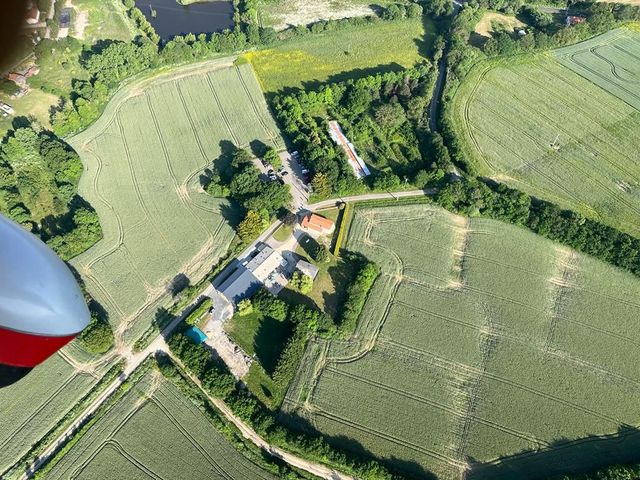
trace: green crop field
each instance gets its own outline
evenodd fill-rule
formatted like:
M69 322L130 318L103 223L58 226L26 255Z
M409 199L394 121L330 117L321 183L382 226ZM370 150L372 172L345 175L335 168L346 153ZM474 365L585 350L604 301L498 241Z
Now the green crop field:
M640 235L640 165L637 153L640 149L640 34L624 29L619 29L580 44L556 51L554 57L533 57L517 63L487 62L480 65L470 74L454 97L453 118L467 154L473 161L480 173L619 228L635 235Z
M146 374L120 399L109 408L47 474L46 479L96 479L113 478L116 471L118 478L134 479L143 478L165 479L176 478L206 478L228 480L263 479L268 480L276 478L239 452L208 418L185 396L172 384L166 381L158 371L152 370Z
M158 309L171 299L167 287L174 276L182 272L193 282L199 280L225 252L234 234L228 220L238 216L227 202L207 195L201 187L199 178L205 168L230 145L246 146L255 139L280 146L281 140L250 66L231 67L228 59L189 66L127 86L117 93L100 119L87 130L69 140L84 162L86 170L80 182L79 193L93 205L98 212L105 238L85 253L73 259L72 263L82 276L89 291L108 312L111 323L122 331L128 327L126 340L135 340L149 325Z
M361 27L353 27L337 31L318 34L312 34L285 42L273 48L253 51L242 56L254 66L264 92L273 93L289 88L301 88L308 84L316 84L331 80L342 80L351 78L349 72L355 77L382 71L397 70L415 65L422 59L433 36L434 28L429 22L426 37L423 19L417 18L391 22L381 22ZM390 36L395 41L389 42Z
M71 410L78 400L88 393L95 385L107 366L94 372L95 377L88 373L79 372L59 354L53 357L35 369L21 381L11 386L0 389L0 471L0 478L8 478L12 476L6 476L6 471L28 452L32 445L45 435L52 428ZM18 475L24 473L19 470Z
M348 341L312 340L282 407L285 412L306 419L311 425L346 448L362 449L422 478L500 480L545 478L565 468L590 468L604 461L627 460L640 447L638 397L640 390L640 332L637 326L640 292L640 279L551 242L518 227L486 219L465 219L426 204L356 208L346 248L362 253L380 265L382 272L369 295L354 336Z

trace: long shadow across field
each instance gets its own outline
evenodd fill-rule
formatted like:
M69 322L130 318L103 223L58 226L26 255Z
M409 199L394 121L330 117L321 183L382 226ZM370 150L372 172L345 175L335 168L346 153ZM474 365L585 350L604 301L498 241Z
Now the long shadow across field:
M548 448L541 451L527 451L508 457L503 458L495 462L482 464L470 459L471 469L467 473L467 480L541 480L558 475L587 473L612 465L634 463L640 461L640 428L621 425L616 434L605 436L592 436L577 440L560 439L556 441Z
M322 437L328 443L335 448L348 451L364 463L376 457L358 441L352 438L343 435L337 436L331 436L323 435L306 419L296 414L289 413L285 413L281 411L278 415L279 422L292 429L301 431L312 436ZM438 480L434 474L415 462L403 460L392 456L387 458L376 458L380 463L393 472L402 474L402 476L410 480Z

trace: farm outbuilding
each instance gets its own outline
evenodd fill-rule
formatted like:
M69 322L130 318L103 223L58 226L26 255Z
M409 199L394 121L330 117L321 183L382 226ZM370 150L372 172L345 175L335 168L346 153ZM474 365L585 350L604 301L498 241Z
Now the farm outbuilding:
M236 261L221 275L222 281L214 282L214 287L231 302L236 304L242 300L248 298L258 291L265 283L269 278L284 261L281 254L268 245L262 244L254 252L251 258L242 262Z
M333 221L322 216L314 213L310 213L302 219L301 224L302 229L308 232L310 231L318 234L325 235L329 235L333 233L335 229L335 224Z
M571 26L583 23L586 21L586 17L578 15L567 15L566 20L566 24L567 26Z

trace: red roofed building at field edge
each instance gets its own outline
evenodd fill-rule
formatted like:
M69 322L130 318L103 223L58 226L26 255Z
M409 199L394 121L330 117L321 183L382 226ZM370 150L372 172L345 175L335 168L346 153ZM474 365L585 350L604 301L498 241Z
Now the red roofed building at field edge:
M301 223L302 230L314 232L318 234L329 235L333 233L335 229L335 223L327 218L321 216L314 213L310 213L304 217Z

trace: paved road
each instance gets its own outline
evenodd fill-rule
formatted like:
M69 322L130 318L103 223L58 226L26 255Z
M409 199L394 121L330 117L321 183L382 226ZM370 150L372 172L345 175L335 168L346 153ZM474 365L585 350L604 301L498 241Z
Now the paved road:
M400 198L434 195L438 190L432 188L431 189L396 192L389 192L366 194L342 197L322 201L306 206L311 211L312 211L337 205L341 203L374 200L397 200Z

